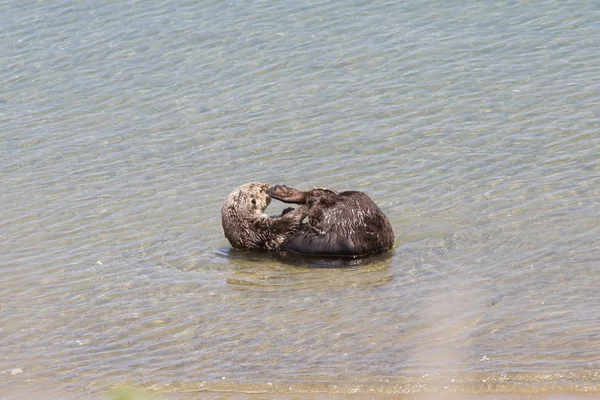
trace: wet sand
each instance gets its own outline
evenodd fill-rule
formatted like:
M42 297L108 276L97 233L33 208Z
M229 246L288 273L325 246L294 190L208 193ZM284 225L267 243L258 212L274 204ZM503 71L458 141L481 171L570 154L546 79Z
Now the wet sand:
M515 399L526 400L585 400L598 398L600 391L599 387L582 387L571 390L558 389L557 385L535 386L525 390L516 390L512 391L507 388L502 388L505 392L500 393L496 390L481 391L470 393L463 388L449 386L447 390L415 390L410 393L386 392L380 388L366 386L353 393L342 393L343 387L332 385L331 392L314 392L311 388L301 385L292 385L287 392L283 386L274 385L272 393L249 389L245 391L211 390L190 390L183 388L178 388L173 391L153 388L141 389L121 385L109 390L83 390L49 384L43 386L10 383L0 386L0 400L73 400L77 399L94 400L279 400L367 400L375 399L382 400L402 399L411 400L511 400Z

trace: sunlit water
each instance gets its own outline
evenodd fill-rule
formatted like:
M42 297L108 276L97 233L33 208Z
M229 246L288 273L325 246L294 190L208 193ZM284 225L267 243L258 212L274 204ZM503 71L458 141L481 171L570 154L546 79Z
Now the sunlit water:
M600 5L594 1L460 1L354 2L156 2L143 0L135 2L2 2L0 113L0 398L12 398L26 387L74 399L103 393L122 381L169 393L212 391L381 396L546 394L581 395L600 392ZM220 205L233 188L254 180L304 187L365 190L388 216L397 235L391 256L360 266L332 270L284 263L270 256L231 251L220 227ZM273 201L271 212L284 208Z

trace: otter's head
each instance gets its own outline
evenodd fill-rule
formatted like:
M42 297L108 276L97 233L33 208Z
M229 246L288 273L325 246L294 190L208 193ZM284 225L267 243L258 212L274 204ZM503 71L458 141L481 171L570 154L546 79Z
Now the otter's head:
M262 214L271 201L271 197L266 192L270 185L268 184L256 182L250 182L239 187L230 194L226 200L224 205L227 205L232 208L240 214Z

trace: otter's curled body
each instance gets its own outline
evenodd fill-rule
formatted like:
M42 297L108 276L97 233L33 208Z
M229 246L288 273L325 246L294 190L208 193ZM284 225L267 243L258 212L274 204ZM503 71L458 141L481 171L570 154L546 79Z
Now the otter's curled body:
M285 250L289 250L300 254L359 257L387 251L393 247L394 241L394 233L388 219L379 208L365 193L357 191L345 191L339 193L329 189L316 189L305 191L278 185L269 189L267 193L273 197L285 202L304 205L308 207L308 223L304 224L298 232L292 236L285 246Z
M292 236L299 231L302 225L302 220L307 216L307 206L300 206L296 209L285 209L281 216L268 216L264 212L272 199L266 192L270 185L257 182L252 182L241 186L232 192L223 203L221 211L223 231L233 248L273 251L277 251L284 247Z

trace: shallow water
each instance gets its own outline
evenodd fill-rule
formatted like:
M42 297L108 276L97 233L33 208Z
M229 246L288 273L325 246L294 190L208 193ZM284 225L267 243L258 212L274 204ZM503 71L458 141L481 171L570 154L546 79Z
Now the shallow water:
M0 94L0 267L0 388L5 399L18 388L39 388L66 398L97 395L124 381L174 395L202 390L299 394L400 396L449 395L487 396L552 394L565 398L600 392L600 188L600 7L594 2L484 2L430 1L341 3L327 0L319 2L147 2L4 2L6 17L0 28L3 90ZM287 264L269 256L230 251L220 225L220 204L236 186L255 180L308 188L312 186L364 190L391 219L397 242L389 257L361 266L332 270ZM276 212L284 207L273 202L268 211Z

